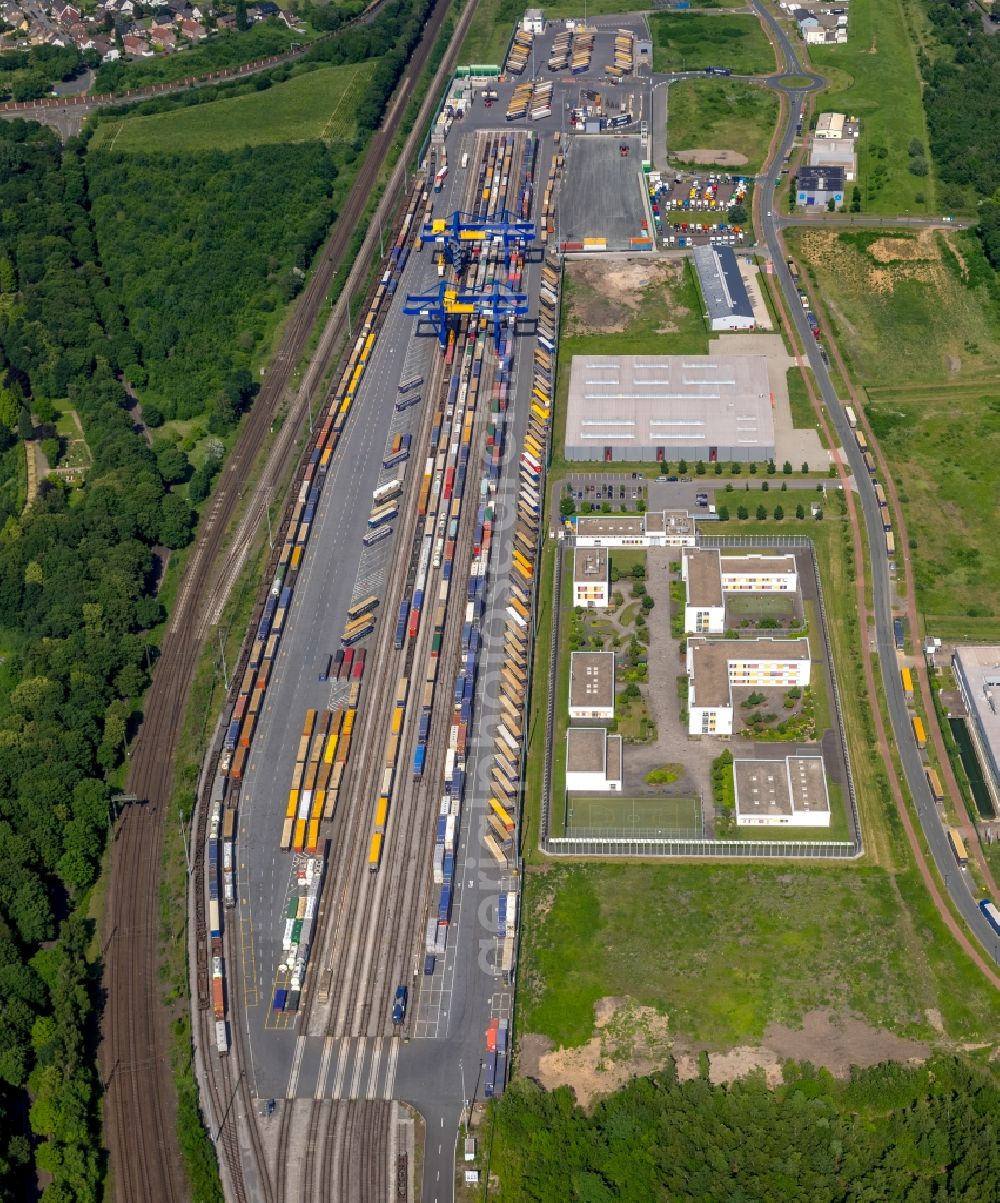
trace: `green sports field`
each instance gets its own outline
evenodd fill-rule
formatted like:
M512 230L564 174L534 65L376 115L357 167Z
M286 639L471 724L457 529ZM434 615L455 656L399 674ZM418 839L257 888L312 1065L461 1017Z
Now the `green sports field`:
M211 150L235 150L247 145L300 142L319 139L332 143L352 140L356 131L354 111L378 60L371 60L364 63L316 68L266 89L189 107L149 115L102 121L97 127L91 143L92 148L131 152L187 153Z
M613 794L583 795L572 794L568 800L568 815L567 834L583 834L587 832L615 832L665 838L693 838L702 836L701 804L697 799L678 797L625 797Z

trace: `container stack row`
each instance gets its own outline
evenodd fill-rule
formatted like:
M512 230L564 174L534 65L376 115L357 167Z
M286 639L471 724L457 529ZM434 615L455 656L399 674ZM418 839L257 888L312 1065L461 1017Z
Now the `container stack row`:
M272 1012L295 1012L299 1009L301 994L317 919L326 859L325 851L321 856L296 856L292 890L288 899L282 941L283 968L273 993L271 1007Z
M506 64L506 72L510 75L521 76L524 72L532 49L533 39L533 34L519 29L515 34L511 45Z

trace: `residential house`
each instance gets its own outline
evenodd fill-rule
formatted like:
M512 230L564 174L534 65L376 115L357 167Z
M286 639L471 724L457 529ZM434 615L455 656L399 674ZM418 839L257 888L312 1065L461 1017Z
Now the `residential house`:
M169 26L154 26L151 32L151 39L154 44L165 50L172 50L176 48L176 35L174 29Z
M206 36L206 30L198 21L189 18L182 20L181 27L181 32L184 37L189 40L195 42L203 40Z
M131 33L125 35L123 39L123 48L125 53L129 55L143 57L148 57L152 56L153 52L147 41L143 38Z

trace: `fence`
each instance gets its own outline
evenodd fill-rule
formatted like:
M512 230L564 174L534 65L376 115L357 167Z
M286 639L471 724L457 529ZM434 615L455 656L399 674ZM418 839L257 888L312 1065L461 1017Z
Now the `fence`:
M846 774L852 839L848 841L828 841L717 840L644 836L640 834L576 833L562 837L549 837L547 822L549 804L550 778L547 771L543 782L541 847L549 855L578 856L664 857L759 859L787 858L800 859L856 859L865 853L853 774L848 749L840 691L830 652L826 609L819 569L812 540L803 535L721 535L700 537L699 546L706 548L778 548L808 550L811 554L825 652L830 662L834 704ZM549 676L549 717L546 733L546 768L551 756L553 691L555 687L555 665L553 656ZM553 622L553 650L558 642L558 592L554 599ZM561 564L561 555L557 555L557 565Z

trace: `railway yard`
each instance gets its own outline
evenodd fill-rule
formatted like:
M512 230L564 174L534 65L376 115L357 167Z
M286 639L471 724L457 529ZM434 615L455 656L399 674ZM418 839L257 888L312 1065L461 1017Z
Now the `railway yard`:
M482 105L483 128L468 120L429 154L427 173L418 178L352 353L317 419L315 439L274 544L267 581L220 725L221 749L202 790L207 803L197 987L209 1093L232 1195L248 1199L386 1197L381 1185L409 1174L396 1099L415 1103L425 1124L424 1198L449 1197L461 1102L501 1092L506 1076L517 909L517 809L542 463L546 452L559 277L522 221L517 238L438 240L440 224L455 213L491 232L508 212L525 218L550 203L559 152L550 136L493 125ZM243 1070L251 1095L225 1111Z

